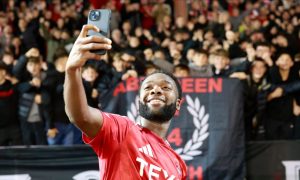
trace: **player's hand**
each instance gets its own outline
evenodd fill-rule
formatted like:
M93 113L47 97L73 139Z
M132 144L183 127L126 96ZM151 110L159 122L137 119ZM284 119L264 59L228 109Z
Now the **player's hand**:
M90 50L110 50L112 46L111 45L112 41L109 39L104 37L96 36L91 36L87 37L88 31L91 30L99 32L100 31L96 26L87 24L89 25L84 25L77 39L74 44L70 53L69 56L66 66L66 70L74 70L79 68L83 66L88 59L100 60L102 56L94 53L90 52Z

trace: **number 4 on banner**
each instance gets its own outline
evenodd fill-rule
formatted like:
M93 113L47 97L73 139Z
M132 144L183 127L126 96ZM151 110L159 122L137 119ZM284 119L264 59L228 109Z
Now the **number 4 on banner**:
M181 133L180 128L176 128L172 130L168 136L167 139L169 143L173 143L177 146L180 146L182 143Z

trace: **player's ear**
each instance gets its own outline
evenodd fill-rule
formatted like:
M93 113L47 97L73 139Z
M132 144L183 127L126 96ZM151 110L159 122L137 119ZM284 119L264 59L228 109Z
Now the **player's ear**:
M177 99L176 102L176 109L179 110L180 110L181 100L182 99Z

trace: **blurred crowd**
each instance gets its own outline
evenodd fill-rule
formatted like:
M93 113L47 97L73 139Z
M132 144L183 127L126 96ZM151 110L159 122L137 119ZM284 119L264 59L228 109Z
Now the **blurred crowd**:
M110 29L111 29L112 50L104 56L102 61L89 60L82 69L82 78L88 102L91 106L101 108L101 103L99 99L123 80L132 77L144 76L158 69L173 73L177 78L190 77L211 77L234 78L240 79L244 86L244 107L246 140L261 140L300 139L300 3L296 0L186 0L186 14L182 16L175 15L174 0L111 0L103 4L101 8L111 9L112 13ZM95 8L92 3L81 0L69 0L65 1L57 0L7 0L0 3L0 146L15 145L59 145L82 144L80 131L70 123L64 109L63 94L64 71L69 52L82 27L86 23L89 10Z

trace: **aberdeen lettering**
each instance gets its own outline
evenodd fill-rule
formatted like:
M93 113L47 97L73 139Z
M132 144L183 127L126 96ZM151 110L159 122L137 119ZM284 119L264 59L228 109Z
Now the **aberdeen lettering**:
M221 93L223 88L223 82L221 78L183 78L178 80L180 81L182 88L182 92L185 93ZM122 82L118 84L118 86L114 89L113 96L116 96L120 94L118 93L136 92L138 91L140 83L143 79L144 78L128 78L127 80Z
M179 82L181 82L182 90L183 93L211 93L215 92L218 93L222 92L222 87L223 83L221 78L216 78L218 79L212 78L184 78Z

